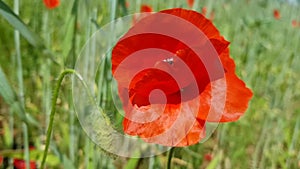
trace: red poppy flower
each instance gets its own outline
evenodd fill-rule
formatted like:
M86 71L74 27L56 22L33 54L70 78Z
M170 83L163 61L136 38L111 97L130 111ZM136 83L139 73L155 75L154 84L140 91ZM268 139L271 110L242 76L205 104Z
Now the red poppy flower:
M13 159L14 168L17 169L26 169L26 161L22 159ZM36 166L36 162L34 161L30 161L29 164L30 169L34 169L38 168ZM35 148L34 146L30 146L29 149L30 150L34 150Z
M153 11L151 6L150 5L146 5L144 4L142 5L141 6L140 11L143 12L152 12Z
M143 4L142 6L141 4L140 12L142 13L137 13L133 15L132 25L135 25L138 21L147 16L151 14L152 10L153 11L151 6L149 5Z
M194 4L194 0L187 0L187 3L190 8L192 8Z
M213 10L210 14L209 18L212 22L214 20L215 16L215 12Z
M159 144L167 146L186 146L198 143L205 135L205 128L206 122L228 122L238 120L244 113L248 107L248 103L252 96L251 90L246 87L244 82L237 77L235 73L235 64L229 55L229 43L221 36L219 32L211 22L202 15L194 11L177 8L162 11L147 16L134 25L118 42L113 49L112 54L112 73L118 84L118 88L119 96L123 104L125 115L123 122L123 129L125 133L134 136L139 136L146 142Z
M213 157L212 156L211 154L207 153L206 155L205 153L204 159L207 161L211 161Z
M14 162L13 163L15 168L18 169L26 169L26 164L25 160L19 159L14 159ZM36 163L34 161L30 161L29 166L30 164L30 169L36 169L37 167L36 168Z
M294 28L297 27L297 21L296 20L292 20L292 25Z
M44 3L47 8L52 9L58 7L60 4L60 0L43 0Z
M126 8L129 8L130 4L127 0L125 3Z
M203 7L201 13L205 16L207 12L207 8L205 7Z
M275 9L274 8L273 14L274 18L278 20L279 18L280 20L281 16L279 10Z

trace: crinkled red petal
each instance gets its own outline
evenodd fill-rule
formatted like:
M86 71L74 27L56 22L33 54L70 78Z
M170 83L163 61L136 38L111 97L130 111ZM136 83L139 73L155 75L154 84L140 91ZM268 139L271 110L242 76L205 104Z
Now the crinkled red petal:
M191 10L187 10L179 8L174 8L176 9L172 9L161 11L162 13L166 13L177 16L188 21L193 24L203 32L208 38L209 39L218 39L222 41L226 41L220 34L216 27L215 27L211 21L207 19L201 14L195 11Z
M238 78L235 74L231 73L226 73L224 78L211 82L201 94L200 97L200 103L201 105L198 114L198 119L207 121L212 122L226 122L235 121L239 119L245 112L248 107L248 104L253 95L252 91L248 88L246 86L244 82Z
M178 146L176 147L186 146L198 143L205 135L204 121L196 119L197 107L193 106L199 99L194 99L187 102L184 102L180 104L169 104L165 105L159 104L154 104L146 106L139 107L135 106L130 109L126 109L126 114L123 123L124 128L124 132L130 135L137 135L141 137L145 142L155 143L167 146ZM142 124L141 121L146 121Z

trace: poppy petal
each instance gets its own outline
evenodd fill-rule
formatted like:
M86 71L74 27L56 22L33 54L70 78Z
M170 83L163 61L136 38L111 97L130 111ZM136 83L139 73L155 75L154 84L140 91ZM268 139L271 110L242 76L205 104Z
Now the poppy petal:
M198 143L205 135L204 126L204 121L196 119L197 109L194 105L194 102L198 102L198 99L194 99L189 101L178 104L153 104L146 106L139 107L135 106L130 110L128 109L128 105L125 109L126 113L123 123L124 128L124 132L130 135L137 135L141 137L145 142L155 143L167 146L186 146Z
M187 0L187 3L190 8L192 8L194 4L194 0Z
M152 12L153 11L151 6L144 4L142 5L141 6L140 11L143 12Z
M277 20L281 18L281 17L280 13L278 9L274 9L273 11L273 15L276 20L277 18Z
M215 27L211 21L206 18L201 14L195 11L191 10L186 10L179 8L174 8L176 9L172 9L161 11L163 13L171 14L179 17L186 20L191 23L193 24L199 29L206 35L208 39L224 39L220 34L216 27Z
M26 169L26 164L25 160L19 159L14 159L13 164L14 164L14 168L19 169ZM37 167L36 168L36 163L34 161L30 161L29 165L30 169L36 169Z
M250 89L246 87L244 82L238 78L235 74L230 73L226 73L224 78L211 82L200 96L200 101L201 105L199 110L198 117L199 119L204 120L211 122L226 122L235 121L239 119L243 115L246 110L248 106L248 102L249 102L253 95Z
M47 8L52 9L58 7L60 4L60 0L43 0L44 3Z
M229 48L227 48L219 55L220 57L220 59L224 68L227 73L235 73L235 65L234 61L230 56Z

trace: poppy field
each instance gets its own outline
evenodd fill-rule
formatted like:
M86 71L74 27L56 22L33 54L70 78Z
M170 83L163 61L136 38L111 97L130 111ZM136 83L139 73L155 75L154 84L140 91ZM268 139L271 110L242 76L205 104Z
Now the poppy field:
M300 1L294 0L220 0L216 1L204 0L172 0L168 1L148 0L103 0L99 1L83 0L39 0L34 1L0 0L0 169L13 168L21 169L30 168L133 169L155 168L194 169L241 169L246 168L257 169L296 169L300 167Z

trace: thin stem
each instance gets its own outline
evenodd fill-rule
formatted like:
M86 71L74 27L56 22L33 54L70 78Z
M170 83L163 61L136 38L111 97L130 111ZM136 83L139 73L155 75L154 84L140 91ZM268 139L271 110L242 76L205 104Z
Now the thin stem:
M77 31L78 31L77 27L78 21L78 12L79 4L78 6L79 0L75 0L74 3L73 9L72 9L73 11L72 12L74 16L73 34L72 41L72 54L71 58L72 56L71 63L71 68L74 68L75 67L75 63L77 54L76 55L77 50L76 52L77 36Z
M62 81L66 75L70 74L74 74L81 82L84 86L86 90L90 100L95 104L96 104L95 100L89 89L87 85L83 80L81 76L75 70L71 69L66 69L60 74L57 82L55 87L53 91L53 96L51 101L51 105L50 120L48 126L47 134L46 139L46 143L42 161L41 165L41 169L43 169L44 168L48 152L53 125L54 121L54 117L56 112L56 104L58 96ZM111 123L108 116L103 112L101 111L104 118L108 126L109 125L112 124Z
M75 73L75 70L71 69L66 69L60 74L54 90L53 93L53 95L51 103L52 103L51 106L50 120L48 126L46 141L46 146L44 152L42 161L41 165L41 169L45 168L44 167L48 152L50 141L51 136L52 132L53 125L55 112L56 112L56 104L59 92L59 91L62 81L67 74L71 74Z
M16 50L17 64L18 70L17 74L19 91L19 97L20 101L22 104L23 107L24 105L24 90L23 79L22 62L21 56L20 41L20 34L18 30L15 30L14 33L15 46ZM14 11L18 16L19 12L19 0L14 0Z
M172 147L169 152L168 157L167 165L167 169L171 169L171 163L175 148L176 147Z
M23 121L22 125L24 137L24 150L25 154L24 152L25 163L26 169L29 169L30 167L30 161L29 148L28 133L28 128L26 123L24 122Z
M18 30L15 30L14 33L14 38L16 51L17 63L17 74L19 91L19 99L21 103L22 108L25 109L24 92L23 72L22 60L21 55L20 38L20 34ZM28 128L26 122L22 123L22 124L24 139L24 154L25 164L25 168L29 168L30 167L29 160L30 156L29 151L29 147ZM19 0L14 0L14 11L16 15L19 15ZM25 116L26 118L26 113Z

